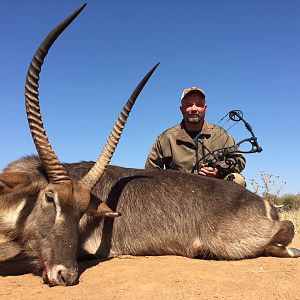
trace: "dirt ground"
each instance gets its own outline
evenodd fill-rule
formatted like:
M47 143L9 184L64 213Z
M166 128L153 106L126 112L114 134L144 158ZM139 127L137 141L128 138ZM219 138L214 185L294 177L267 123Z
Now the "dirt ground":
M30 274L15 276L0 277L0 299L86 299L209 299L300 299L300 259L260 258L237 261L215 261L191 259L176 256L142 257L125 256L101 262L96 260L82 263L80 281L78 285L69 287L49 287L42 283L42 278ZM300 235L294 238L292 246L300 248Z

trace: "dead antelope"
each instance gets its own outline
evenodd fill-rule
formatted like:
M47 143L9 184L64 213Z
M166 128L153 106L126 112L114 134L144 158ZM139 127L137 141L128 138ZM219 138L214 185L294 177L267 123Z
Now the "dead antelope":
M78 275L76 258L90 254L96 257L114 257L120 255L179 255L189 257L209 257L228 260L248 258L263 255L282 257L300 257L300 250L285 247L291 242L294 235L294 227L290 221L279 221L277 210L267 201L232 182L174 171L133 169L107 165L114 149L118 138L114 136L120 131L115 128L98 161L69 164L60 164L46 136L40 116L37 84L38 72L31 76L29 71L26 96L28 121L40 157L26 157L10 164L0 176L0 234L2 242L0 246L0 257L2 261L18 258L29 263L36 269L43 269L43 280L51 285L71 285L77 282ZM108 218L100 214L116 215L105 207L101 207L104 202L112 209L123 214L117 218Z

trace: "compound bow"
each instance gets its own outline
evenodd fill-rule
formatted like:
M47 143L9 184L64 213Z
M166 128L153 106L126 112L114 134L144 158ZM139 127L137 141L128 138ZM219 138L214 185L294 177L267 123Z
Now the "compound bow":
M199 160L196 163L192 171L193 173L198 166L201 162L206 165L211 166L215 166L219 161L225 162L229 169L234 166L236 162L232 157L233 154L260 153L262 149L259 145L256 137L250 124L243 118L243 114L241 110L232 110L221 119L221 121L228 115L230 120L237 122L221 134L223 134L226 132L236 124L241 121L243 122L245 127L250 133L251 137L244 139L230 147L221 148L211 151L203 144L201 145L209 152ZM246 143L250 143L251 149L247 151L245 149L244 151L239 149L240 146ZM200 133L198 138L209 138L210 134L204 135Z

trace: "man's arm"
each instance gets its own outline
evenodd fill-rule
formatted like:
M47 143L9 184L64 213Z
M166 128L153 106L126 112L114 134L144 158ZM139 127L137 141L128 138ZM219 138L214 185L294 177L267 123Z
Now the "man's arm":
M160 143L160 137L158 137L150 151L147 158L145 165L145 169L164 169L163 155L162 150Z

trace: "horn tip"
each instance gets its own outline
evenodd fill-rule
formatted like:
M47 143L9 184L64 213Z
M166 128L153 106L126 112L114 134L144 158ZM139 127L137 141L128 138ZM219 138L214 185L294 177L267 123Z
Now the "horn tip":
M157 62L154 66L153 68L154 70L159 66L160 62Z

